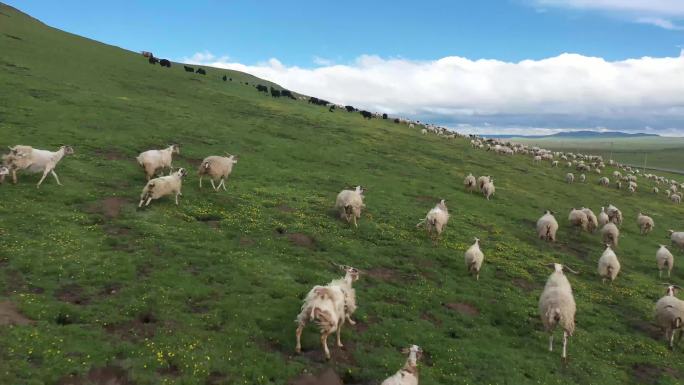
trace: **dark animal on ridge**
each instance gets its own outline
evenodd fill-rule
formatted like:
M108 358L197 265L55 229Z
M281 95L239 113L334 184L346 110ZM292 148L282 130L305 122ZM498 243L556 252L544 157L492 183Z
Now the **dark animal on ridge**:
M363 110L359 112L363 117L367 119L371 119L373 114L367 111Z
M202 68L198 68L196 71L196 73L204 75L206 75L206 71L203 69Z
M156 58L151 56L150 58L149 56L148 62L151 64L156 64L160 61Z
M184 66L185 71L188 72L193 72L194 74L195 70L193 67L186 66Z
M169 60L167 59L161 59L159 62L159 64L163 67L171 68L171 64Z

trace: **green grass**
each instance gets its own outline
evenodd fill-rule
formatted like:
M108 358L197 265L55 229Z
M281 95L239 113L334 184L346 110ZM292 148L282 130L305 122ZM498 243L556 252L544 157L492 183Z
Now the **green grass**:
M515 142L541 146L556 151L564 151L588 153L600 155L607 159L612 158L616 161L641 167L645 165L650 168L674 171L678 173L684 173L684 138L672 137L603 138L597 139L579 139L557 138L510 138Z
M20 184L0 186L0 294L36 323L29 326L0 326L0 384L54 384L66 375L111 365L123 367L136 384L204 384L218 378L230 384L282 384L304 372L331 367L349 384L375 384L396 371L406 359L397 350L415 342L427 351L421 367L421 384L622 384L642 380L675 385L684 374L683 346L671 353L652 326L653 304L663 293L654 263L657 244L667 242L665 229L682 227L683 208L646 193L650 183L640 179L640 192L633 196L592 184L563 184L565 170L533 165L528 157L501 157L471 148L466 140L449 141L400 125L285 99L273 99L238 81L257 81L249 75L209 68L205 77L184 72L180 64L168 69L150 65L139 55L58 31L0 5L0 129L3 145L27 144L46 149L71 143L77 154L64 159L57 169L64 187L49 179L37 190L38 175L20 175ZM302 355L294 355L294 320L305 292L342 274L330 266L330 260L367 270L357 285L359 326L344 329L345 350L333 349L333 361L323 362L316 329L309 327L304 334ZM576 335L570 339L568 364L562 364L559 352L549 353L537 312L537 299L550 272L540 264L560 260L583 273L570 277L578 306ZM610 201L627 215L618 252L624 270L612 286L602 285L594 270L603 248L598 235L576 234L565 225L569 208L585 205L596 210ZM180 207L167 198L155 202L147 210L135 210L145 180L133 157L141 151L174 142L183 146L174 164L193 170L185 182ZM224 194L199 189L194 171L199 159L227 151L241 156ZM367 185L367 208L357 230L339 221L331 211L335 196L344 186ZM441 197L447 200L453 218L436 246L415 225ZM498 189L492 201L463 192L462 181L466 173L493 175ZM535 238L534 223L547 207L559 212L558 243L549 245ZM479 236L486 260L478 283L466 274L462 252ZM653 235L639 237L635 222L638 209L653 215L657 225ZM471 304L478 314L463 314L445 305L457 303ZM103 213L103 201L122 203L120 212ZM314 241L305 248L290 240L296 233ZM680 282L684 274L677 266L672 281ZM223 73L233 77L233 83L219 80Z

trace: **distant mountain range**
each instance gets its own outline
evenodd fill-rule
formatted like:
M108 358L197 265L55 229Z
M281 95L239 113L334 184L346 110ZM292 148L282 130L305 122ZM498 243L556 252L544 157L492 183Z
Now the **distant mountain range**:
M498 135L494 134L480 135L484 137L495 138L535 138L533 139L542 138L565 138L584 139L607 138L626 138L649 137L656 137L660 136L656 134L636 133L629 133L614 131L599 132L585 130L587 131L566 131L548 135Z

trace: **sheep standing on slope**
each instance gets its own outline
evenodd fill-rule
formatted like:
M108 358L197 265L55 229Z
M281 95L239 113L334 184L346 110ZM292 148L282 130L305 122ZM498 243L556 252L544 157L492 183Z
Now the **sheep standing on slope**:
M608 187L610 183L610 182L609 178L605 177L601 177L603 178L600 178L598 184L601 186Z
M641 235L645 235L651 232L654 227L654 221L651 217L644 215L640 212L639 211L637 218L637 225L639 226Z
M556 238L556 233L558 229L558 224L553 214L550 210L546 210L544 215L537 221L536 225L538 237L541 239L553 242L555 242Z
M167 176L164 176L149 180L143 189L140 200L139 207L148 206L152 201L171 194L175 194L175 205L179 204L178 196L182 196L181 187L182 189L182 179L186 176L187 172L184 168L180 168L175 172Z
M610 222L603 226L601 231L603 243L605 244L609 243L614 248L616 248L618 244L619 234L619 229L614 223Z
M447 224L449 219L449 215L447 207L443 198L435 207L428 212L427 216L418 223L415 227L419 227L424 224L427 232L429 236L433 237L439 237Z
M490 198L495 192L494 180L495 179L491 178L488 182L484 184L482 193L487 198L485 199L490 200Z
M665 245L660 245L660 247L656 253L656 260L659 272L659 279L662 275L662 270L666 267L668 270L668 277L670 277L672 268L673 268L674 260L673 256L669 250L667 249Z
M484 185L489 182L491 177L489 176L480 176L477 180L478 188L480 192L483 192Z
M605 250L602 255L599 259L598 264L598 272L602 279L605 284L606 279L610 279L611 284L617 276L620 270L620 264L618 259L611 247L608 243Z
M587 229L590 233L594 233L595 231L598 227L598 220L596 216L591 209L582 207L581 211L587 216L588 223L587 221Z
M172 157L174 153L179 155L180 151L180 147L176 144L174 144L163 150L150 150L140 153L136 159L138 163L143 169L146 175L147 180L149 180L159 171L163 172L167 168L172 169Z
M672 243L682 249L684 249L684 232L676 232L672 230L668 230L671 240Z
M464 255L466 268L471 275L475 275L477 281L479 279L479 273L484 259L484 255L480 248L478 238L474 238L475 243L468 248Z
M12 180L16 185L17 181L16 171L24 170L30 173L42 173L43 174L36 186L38 189L48 174L52 174L58 185L62 185L54 169L64 156L73 154L75 150L70 146L62 146L55 152L37 149L27 146L18 145L14 147L10 147L11 153L2 157L12 175Z
M570 173L567 173L565 179L565 180L568 184L572 184L574 181L574 174Z
M365 190L360 186L356 186L355 190L342 190L337 196L335 205L335 209L338 210L341 219L345 220L349 223L353 223L355 227L358 227L357 220L360 219L362 210L366 205L363 203Z
M202 189L202 181L204 175L209 175L211 180L211 184L215 191L218 191L222 186L225 192L226 191L225 180L229 177L232 172L233 165L238 162L238 157L228 154L228 157L218 156L210 156L205 158L202 162L199 168L198 173L200 177L199 185ZM220 180L218 186L215 185L215 180Z
M601 207L601 212L599 213L598 220L598 225L599 227L603 227L604 225L610 221L608 216L606 212L604 207Z
M464 182L465 190L472 193L474 191L476 191L477 187L477 183L476 178L471 174L473 173L469 173L468 176L465 177Z
M606 210L606 212L609 218L609 221L617 225L617 226L621 226L623 220L623 216L620 210L611 204L610 204Z
M581 183L585 183L586 181L586 175L584 174L580 174L579 178L579 182Z
M296 352L301 353L301 334L307 322L312 321L316 322L320 330L321 335L320 339L324 350L326 359L330 359L330 352L327 345L327 339L330 334L337 331L337 347L343 347L340 337L342 326L356 308L355 300L351 304L350 297L351 286L354 281L358 280L359 271L353 267L345 266L346 273L344 278L331 281L327 286L315 286L307 295L295 322L299 325L296 330Z
M416 345L412 345L410 348L401 350L403 354L408 354L407 360L402 368L393 375L382 382L381 385L419 385L419 376L417 364L422 355L422 349Z
M582 210L578 210L573 208L569 214L568 219L570 225L586 232L588 224L588 219L586 214Z
M673 203L677 204L680 204L681 202L681 196L678 194L672 194L670 195L670 199Z
M555 263L551 264L555 270L549 277L539 300L539 309L540 317L546 331L550 333L549 342L549 351L553 351L553 333L555 328L559 325L563 330L563 345L562 358L566 358L567 354L567 339L573 334L575 327L575 320L576 306L571 287L567 278L563 273L564 269L571 272L576 273L567 267L560 264Z
M656 322L665 332L665 337L668 342L669 348L673 350L674 338L675 332L679 330L681 335L681 329L683 325L684 315L684 302L675 297L675 293L676 289L682 289L678 286L674 285L668 285L666 295L657 301L655 311L655 318Z

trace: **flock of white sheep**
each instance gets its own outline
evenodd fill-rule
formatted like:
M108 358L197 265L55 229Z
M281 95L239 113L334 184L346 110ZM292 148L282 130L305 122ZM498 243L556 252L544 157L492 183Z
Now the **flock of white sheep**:
M345 271L344 277L332 281L326 285L313 287L306 296L296 321L296 351L301 352L301 336L307 322L314 322L319 328L321 345L328 360L331 355L327 342L328 335L336 333L336 345L342 348L341 331L345 323L355 324L352 317L357 308L355 290L351 285L359 279L360 270L350 266L337 265ZM539 300L539 314L545 330L550 333L549 350L553 350L553 332L559 326L563 331L562 358L567 357L567 339L574 333L576 306L570 283L563 271L577 273L568 267L557 263L547 265L553 268ZM615 251L618 245L623 216L618 208L611 204L602 208L598 216L589 208L573 208L568 215L568 223L579 231L593 233L600 229L602 241L606 248L598 260L597 272L601 280L613 282L620 272L621 266ZM179 145L172 145L164 149L144 151L136 159L147 179L140 198L139 207L147 206L153 200L172 195L178 205L183 180L187 173L184 168L172 169L173 155L180 152ZM10 147L10 153L3 156L3 164L0 168L0 182L9 174L16 184L18 171L42 173L37 188L50 173L61 184L54 169L64 156L74 152L70 146L64 146L53 152L22 145ZM470 141L474 148L485 148L499 154L508 155L519 153L532 155L534 165L548 160L552 167L559 167L558 158L580 171L601 173L605 165L600 157L577 154L554 153L539 148L476 138ZM684 302L674 297L677 286L668 284L667 294L656 303L656 322L664 329L671 348L676 330L682 332L684 316ZM209 156L202 161L198 171L200 189L204 176L209 176L213 190L226 189L225 183L238 159L235 155ZM341 219L357 227L364 207L364 187L342 190L337 196L335 206ZM405 365L395 374L384 381L382 385L401 385L418 384L417 362L423 353L420 347L413 345L404 351L408 356ZM435 243L449 222L449 212L445 201L441 199L416 226L424 228ZM476 177L469 173L463 181L466 192L479 192L488 200L495 194L494 179L490 176ZM478 280L484 257L477 237L464 254L465 269ZM537 236L552 243L557 240L558 223L552 211L547 210L536 224ZM624 177L616 170L613 175L619 189L624 181L630 194L636 192L638 170L609 162L630 173ZM665 269L669 277L674 264L673 255L664 244L656 251L656 263L660 276ZM677 191L684 186L662 177L648 174L644 176L661 184L670 184L667 193L672 202L679 203L681 198ZM655 226L654 219L640 212L635 220L643 236L649 234ZM669 230L672 243L684 249L684 232ZM602 186L610 186L610 179L602 176L597 182ZM574 173L568 173L565 179L567 183L574 183ZM159 173L169 169L171 174L155 177ZM586 177L583 172L578 180L585 183ZM424 127L422 133L428 133Z

